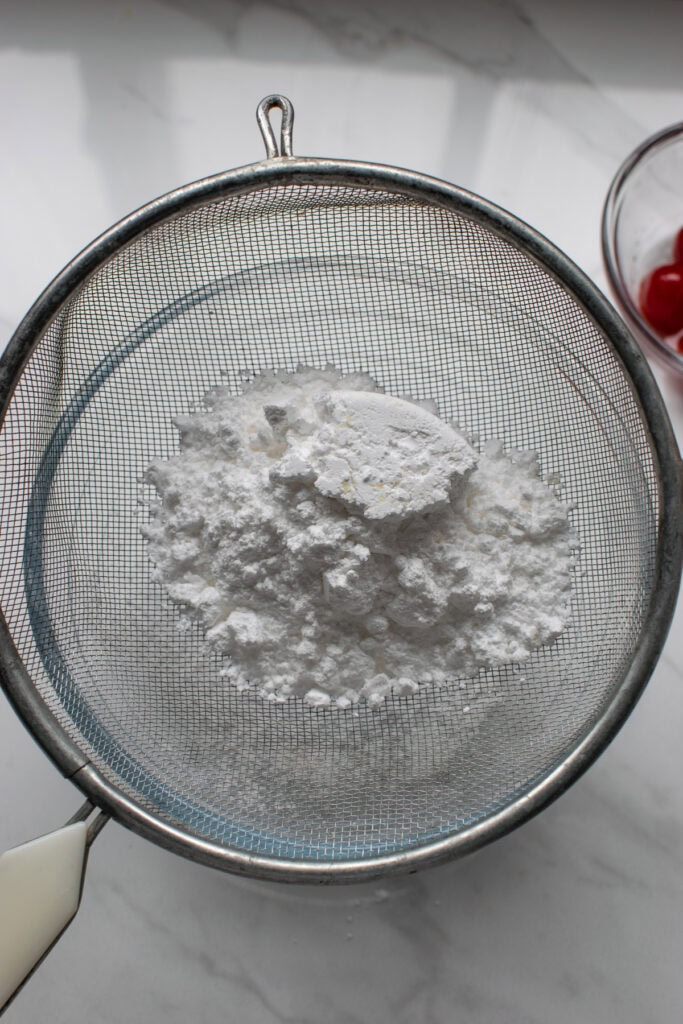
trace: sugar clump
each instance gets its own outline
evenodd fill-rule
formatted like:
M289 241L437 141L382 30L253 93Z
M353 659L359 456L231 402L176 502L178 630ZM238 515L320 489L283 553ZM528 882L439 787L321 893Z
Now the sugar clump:
M569 624L572 540L567 507L542 480L534 453L505 450L493 440L478 454L460 430L440 419L433 404L385 395L366 374L345 375L331 368L261 373L238 395L221 386L205 395L203 410L174 419L181 439L178 455L151 463L145 478L157 490L143 532L149 543L154 576L188 620L200 622L207 642L221 656L225 681L277 701L297 696L316 706L349 707L361 700L378 705L390 694L407 695L420 687L471 676L481 669L526 660L535 649L556 639Z

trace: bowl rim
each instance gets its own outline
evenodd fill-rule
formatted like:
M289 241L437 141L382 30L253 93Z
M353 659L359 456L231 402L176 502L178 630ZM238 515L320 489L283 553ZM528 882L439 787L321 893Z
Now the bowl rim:
M649 353L656 356L665 366L683 373L683 356L664 341L645 321L630 294L625 282L617 252L616 233L621 197L633 171L654 153L676 141L683 142L683 121L679 121L664 128L646 138L623 160L612 180L604 201L601 222L601 245L603 261L609 284L620 308L638 334L638 340L644 341Z

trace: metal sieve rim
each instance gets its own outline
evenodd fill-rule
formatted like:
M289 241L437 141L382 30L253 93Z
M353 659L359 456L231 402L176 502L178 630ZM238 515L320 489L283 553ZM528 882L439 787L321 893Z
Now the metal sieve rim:
M78 287L120 250L161 223L209 203L277 185L302 184L355 187L387 191L459 214L512 243L560 282L612 346L639 401L657 467L660 502L659 538L652 596L633 660L610 704L569 756L528 790L497 813L454 835L408 851L355 861L301 862L245 854L201 839L164 823L127 798L95 769L63 729L35 689L15 647L4 617L0 611L0 682L21 720L57 767L95 803L128 828L163 847L207 865L242 874L283 881L350 882L412 870L466 854L514 829L556 799L587 769L611 741L638 700L661 652L674 612L683 561L683 524L681 463L668 415L645 357L612 307L580 269L540 233L494 204L455 185L412 171L371 163L279 156L196 181L155 199L112 226L72 260L39 297L17 329L0 361L0 429L21 373L48 324Z

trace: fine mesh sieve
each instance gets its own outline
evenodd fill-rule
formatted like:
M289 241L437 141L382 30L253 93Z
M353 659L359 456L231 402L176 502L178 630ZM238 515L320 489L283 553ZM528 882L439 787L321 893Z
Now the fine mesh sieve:
M657 659L673 613L681 566L680 472L675 442L650 372L623 324L588 280L545 239L494 205L441 181L386 166L291 157L291 107L282 97L268 97L259 108L269 159L180 188L139 210L98 239L57 278L23 321L2 361L0 536L3 676L8 695L37 739L94 804L148 838L212 866L280 879L351 880L429 863L472 849L512 828L558 795L606 745L638 697ZM141 475L152 460L178 451L174 416L192 411L210 388L223 383L236 393L259 371L331 364L343 371L367 371L389 394L435 401L441 413L484 443L491 438L537 452L543 474L560 481L580 547L573 575L571 625L556 643L536 651L529 661L351 710L310 707L296 698L278 705L220 683L218 660L197 629L179 630L177 612L151 577L151 564L141 530L149 498ZM278 151L266 116L273 105L284 109L282 150Z

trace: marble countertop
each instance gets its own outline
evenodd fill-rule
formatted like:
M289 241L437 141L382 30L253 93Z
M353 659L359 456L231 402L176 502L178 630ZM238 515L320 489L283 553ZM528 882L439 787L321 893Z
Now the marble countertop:
M682 117L683 4L678 0L548 3L538 0L420 0L265 0L63 0L57 3L9 0L0 6L0 129L4 143L0 169L0 347L53 274L99 232L141 203L186 181L260 158L262 145L254 121L255 105L268 92L284 92L296 104L295 152L354 158L412 167L471 188L516 213L557 243L604 289L598 226L604 194L619 162L642 138ZM7 1013L8 1024L220 1021L250 1024L675 1024L683 1014L683 743L683 611L679 608L665 651L637 709L603 756L559 801L519 830L467 859L402 879L334 889L287 887L222 875L165 852L111 824L93 849L80 916ZM0 706L0 849L61 825L79 804L80 795L57 773L3 702ZM683 391L656 371L679 441L683 430Z

